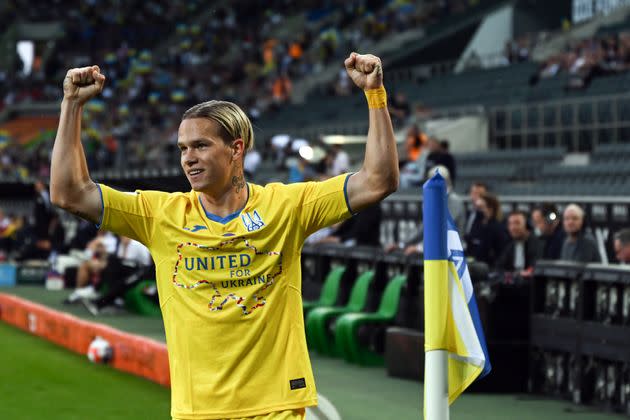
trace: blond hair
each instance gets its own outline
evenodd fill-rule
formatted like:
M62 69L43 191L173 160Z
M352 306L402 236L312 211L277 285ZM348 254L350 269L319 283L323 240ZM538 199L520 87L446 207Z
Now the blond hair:
M252 124L247 116L240 107L233 103L226 101L211 100L196 105L185 111L182 117L182 121L187 119L198 118L205 118L217 123L219 127L220 136L226 144L230 145L237 139L242 139L244 144L244 154L253 148L254 144L254 136Z

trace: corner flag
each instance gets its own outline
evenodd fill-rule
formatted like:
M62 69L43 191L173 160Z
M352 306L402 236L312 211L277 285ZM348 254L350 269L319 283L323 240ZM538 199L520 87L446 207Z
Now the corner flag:
M444 416L437 414L429 415L429 407L443 395L443 403L437 403L448 411L448 407L479 375L484 376L491 370L488 354L471 281L458 232L447 208L446 189L444 178L437 173L423 186L424 257L425 346L425 412L429 419L448 418L448 413ZM440 352L444 357L435 359L433 352ZM444 362L446 367L433 366Z

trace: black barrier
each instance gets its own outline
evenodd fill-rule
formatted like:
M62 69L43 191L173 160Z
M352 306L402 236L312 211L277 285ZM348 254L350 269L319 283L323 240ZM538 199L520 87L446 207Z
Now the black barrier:
M542 261L536 265L534 282L532 282L531 302L530 337L531 347L529 392L541 392L545 394L572 400L577 403L581 401L579 378L581 365L579 360L581 307L583 292L581 281L583 265L564 262Z
M543 261L536 266L535 281L532 285L531 347L529 391L571 399L573 402L594 405L607 410L630 414L630 268L597 264L581 265Z
M614 267L590 264L583 274L584 301L583 308L583 322L581 340L581 354L583 363L591 363L593 382L585 391L586 396L590 397L593 404L617 411L621 411L630 415L630 325L628 325L630 308L630 267Z

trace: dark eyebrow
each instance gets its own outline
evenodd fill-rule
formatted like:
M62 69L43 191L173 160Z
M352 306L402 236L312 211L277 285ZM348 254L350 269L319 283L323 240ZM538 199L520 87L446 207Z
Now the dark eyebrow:
M210 143L212 140L205 138L197 138L187 142L191 145L193 145L201 143ZM177 144L178 148L179 147L185 146L185 144L181 142L178 141Z

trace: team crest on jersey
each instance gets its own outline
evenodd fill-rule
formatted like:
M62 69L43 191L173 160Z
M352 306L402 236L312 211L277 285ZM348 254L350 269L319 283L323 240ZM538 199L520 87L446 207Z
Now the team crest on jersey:
M251 214L250 212L244 213L240 216L244 225L248 232L250 232L261 229L265 224L258 212L255 209Z

